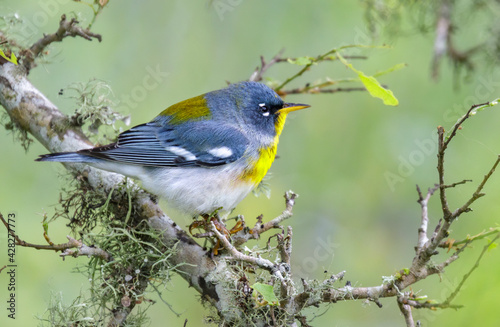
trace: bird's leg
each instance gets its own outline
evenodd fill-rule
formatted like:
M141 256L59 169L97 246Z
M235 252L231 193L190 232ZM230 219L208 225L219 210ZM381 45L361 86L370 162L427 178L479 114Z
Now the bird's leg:
M242 230L245 226L243 221L241 220L236 223L231 230L228 230L223 222L221 222L216 211L215 213L211 215L205 214L201 215L202 219L196 220L189 226L189 231L194 237L201 238L207 238L211 239L212 236L214 236L211 230L211 224L213 224L217 230L221 233L229 240L231 235L236 233ZM218 255L219 251L223 248L219 240L215 242L211 242L215 244L212 250L212 255ZM193 229L199 229L204 232L193 234Z
M241 221L236 222L236 223L229 231L230 235L235 234L244 229L244 222L240 220Z
M208 217L204 217L206 216L204 214L203 219L199 220L195 220L194 222L189 225L189 231L193 236L197 236L192 233L193 229L198 229L196 228L202 229L206 231L207 229L207 223Z
M220 246L220 242L218 239L213 249L212 250L212 255L213 255L217 256L218 254L219 249L221 248Z
M217 230L222 233L229 239L229 238L231 234L224 224L219 221L218 217L212 217L210 221L213 222ZM207 229L209 230L210 229L209 225L207 225ZM208 224L209 224L208 220L207 223Z

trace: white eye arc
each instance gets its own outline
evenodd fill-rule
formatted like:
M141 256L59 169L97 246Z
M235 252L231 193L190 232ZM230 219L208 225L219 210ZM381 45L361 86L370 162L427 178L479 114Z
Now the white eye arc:
M268 116L270 115L270 111L268 107L267 107L265 103L260 103L259 106L261 109L263 116L267 117Z

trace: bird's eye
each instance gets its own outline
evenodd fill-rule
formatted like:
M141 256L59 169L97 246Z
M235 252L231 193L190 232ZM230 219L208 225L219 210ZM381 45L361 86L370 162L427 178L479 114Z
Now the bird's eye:
M270 110L268 106L267 107L265 103L260 103L262 104L259 104L260 109L264 117L265 116L269 116L270 114Z

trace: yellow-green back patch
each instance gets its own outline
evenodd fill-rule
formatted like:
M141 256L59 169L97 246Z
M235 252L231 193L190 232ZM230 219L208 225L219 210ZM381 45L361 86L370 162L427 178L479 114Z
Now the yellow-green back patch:
M182 101L169 107L159 114L162 116L169 116L170 118L169 123L174 124L178 124L183 123L187 121L207 119L211 117L211 112L207 106L207 102L203 95L202 95Z

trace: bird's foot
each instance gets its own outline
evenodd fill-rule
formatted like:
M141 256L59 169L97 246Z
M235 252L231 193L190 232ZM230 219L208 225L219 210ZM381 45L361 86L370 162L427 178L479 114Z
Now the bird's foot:
M218 231L231 242L231 235L236 234L241 231L245 228L245 222L243 217L241 216L236 217L237 222L235 224L231 229L228 229L225 224L221 222L216 211L214 214L210 215L207 214L201 215L201 219L196 220L188 226L190 234L197 238L204 238L209 239L213 246L211 255L218 255L219 251L223 249L221 242L217 239L214 240L214 234L212 231L211 223L213 223L217 231ZM197 229L201 232L195 233L192 232Z
M213 223L216 229L222 234L229 240L231 235L237 232L243 228L241 222L238 222L230 231L226 228L225 224L220 221L217 215L213 216L207 214L203 214L201 219L194 221L189 227L189 231L193 237L200 238L211 238L215 235L211 231L211 223ZM218 239L215 243L212 239L212 244L214 244L212 251L212 255L217 255L222 248L220 241ZM193 234L193 230L198 229L202 232Z

